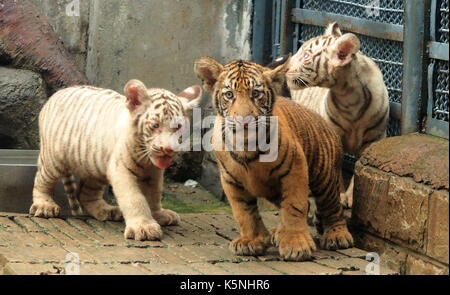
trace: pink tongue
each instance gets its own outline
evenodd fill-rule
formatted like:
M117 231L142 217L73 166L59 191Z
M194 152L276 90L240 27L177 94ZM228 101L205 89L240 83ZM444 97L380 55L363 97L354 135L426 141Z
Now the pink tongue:
M165 169L169 167L172 163L172 157L164 156L160 157L156 157L155 162L156 162L156 166L161 169Z

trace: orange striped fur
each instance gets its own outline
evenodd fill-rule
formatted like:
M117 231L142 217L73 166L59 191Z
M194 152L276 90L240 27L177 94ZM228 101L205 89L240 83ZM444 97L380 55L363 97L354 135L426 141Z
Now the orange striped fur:
M295 103L276 95L284 81L285 64L273 70L268 69L254 63L245 61L234 61L224 66L208 56L196 60L194 70L203 82L203 87L212 94L214 106L217 112L216 126L221 125L226 115L232 118L249 116L256 117L263 115L278 117L278 154L274 162L262 162L258 160L259 151L215 151L224 191L232 207L233 214L239 225L241 236L230 243L230 250L239 255L263 255L271 240L279 248L280 254L285 260L302 260L310 258L312 252L316 247L307 226L308 198L310 189L316 198L319 214L324 226L324 232L321 239L321 246L326 249L346 248L352 245L353 239L348 230L339 199L340 173L342 149L338 135L320 116ZM256 198L265 198L280 208L281 221L277 228L268 232L258 212ZM223 136L224 128L215 128L213 141L219 141Z

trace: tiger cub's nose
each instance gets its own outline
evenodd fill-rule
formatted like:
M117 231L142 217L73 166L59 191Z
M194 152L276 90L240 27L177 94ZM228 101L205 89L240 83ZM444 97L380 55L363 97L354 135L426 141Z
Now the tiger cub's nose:
M169 156L173 156L175 153L176 152L172 149L167 147L163 147L162 150L165 155Z

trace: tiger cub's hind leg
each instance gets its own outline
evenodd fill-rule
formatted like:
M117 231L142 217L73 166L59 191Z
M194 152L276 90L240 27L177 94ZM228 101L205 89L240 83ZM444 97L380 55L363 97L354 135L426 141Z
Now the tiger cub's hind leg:
M38 163L38 170L36 174L34 183L33 192L33 203L29 210L29 214L36 217L42 217L47 218L58 217L60 214L60 207L54 202L53 197L53 193L55 184L59 181L60 175L53 175L57 173L50 173L45 167Z
M122 220L122 214L118 206L113 206L108 204L103 198L104 191L105 185L93 180L80 180L80 192L79 199L82 206L85 211L92 216L98 220L102 221L111 220L115 221Z
M340 177L338 171L331 171L329 175L323 177L322 181L318 185L311 188L312 191L316 198L317 212L317 216L323 229L323 232L320 243L323 249L332 250L348 248L354 245L352 236L348 230L346 220L340 198Z

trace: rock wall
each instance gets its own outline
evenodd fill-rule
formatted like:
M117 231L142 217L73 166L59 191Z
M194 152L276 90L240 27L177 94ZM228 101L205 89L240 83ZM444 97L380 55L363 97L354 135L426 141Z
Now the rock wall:
M0 148L37 149L39 148L38 142L39 140L37 124L38 124L38 114L47 97L45 85L39 74L26 70L8 69L10 68L0 67Z
M368 148L356 164L355 171L355 181L354 202L351 223L356 232L355 236L359 247L377 252L380 256L382 263L393 269L405 274L449 274L449 145L447 140L427 135L411 134L411 135L387 138L375 143Z

